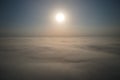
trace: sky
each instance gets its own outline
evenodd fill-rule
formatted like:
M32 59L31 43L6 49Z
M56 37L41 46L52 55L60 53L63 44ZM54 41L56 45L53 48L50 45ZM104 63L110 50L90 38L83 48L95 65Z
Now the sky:
M120 2L119 0L1 0L0 3L1 6L0 11L0 36L32 36L51 35L63 35L61 36L68 35L95 35L99 34L108 35L120 35L120 4L119 6ZM54 18L57 13L58 12L62 12L65 14L66 20L65 24L56 24L58 23L54 21ZM52 28L57 28L58 26L62 27L64 30L65 31L59 31L59 29L54 29ZM65 29L64 28L67 26L67 28ZM60 33L55 33L58 32Z

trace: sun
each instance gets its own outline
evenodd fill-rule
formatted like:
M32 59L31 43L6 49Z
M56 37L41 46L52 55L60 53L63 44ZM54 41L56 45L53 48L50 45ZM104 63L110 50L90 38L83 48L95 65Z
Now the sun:
M56 16L56 21L60 23L64 22L65 20L65 15L61 12L59 13L57 13Z

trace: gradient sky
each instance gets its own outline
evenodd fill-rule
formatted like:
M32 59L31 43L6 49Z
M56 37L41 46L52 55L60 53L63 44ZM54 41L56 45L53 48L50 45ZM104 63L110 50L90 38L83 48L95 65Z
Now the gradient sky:
M41 35L42 33L45 29L49 29L51 26L55 26L57 25L53 24L54 16L57 12L62 11L66 14L68 23L67 21L66 26L69 26L67 27L77 30L76 32L80 32L76 34L78 35L89 34L110 34L119 35L120 33L120 1L118 0L4 0L0 1L1 8L0 17L0 36L27 36L32 36Z

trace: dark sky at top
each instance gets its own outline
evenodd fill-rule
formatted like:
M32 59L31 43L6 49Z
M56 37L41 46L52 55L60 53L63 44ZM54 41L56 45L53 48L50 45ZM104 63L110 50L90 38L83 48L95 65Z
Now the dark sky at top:
M82 31L81 28L84 27L84 33L94 33L99 31L102 33L103 29L106 34L108 33L118 35L120 30L120 1L118 0L1 0L0 3L0 36L13 35L34 35L33 33L35 29L39 29L38 32L42 31L43 27L44 28L50 27L47 25L51 25L52 21L51 15L54 14L55 14L55 10L64 10L69 16L69 21L71 22L67 23L71 26L72 26L80 31Z

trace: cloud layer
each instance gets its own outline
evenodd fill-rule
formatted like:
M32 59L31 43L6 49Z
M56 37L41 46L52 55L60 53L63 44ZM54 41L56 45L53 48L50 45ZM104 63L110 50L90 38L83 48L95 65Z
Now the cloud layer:
M0 68L1 80L116 80L120 79L119 74L120 76L120 53L119 48L120 50L120 45L119 38L114 39L116 38L90 37L74 37L68 38L70 37L64 38L61 37L57 38L52 38L48 37L44 38L43 37L39 38L1 38L0 41Z

